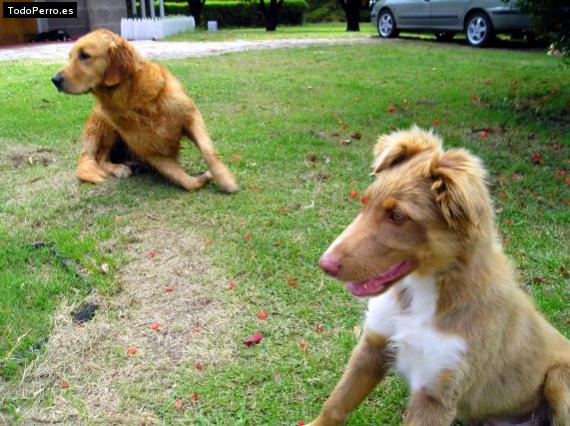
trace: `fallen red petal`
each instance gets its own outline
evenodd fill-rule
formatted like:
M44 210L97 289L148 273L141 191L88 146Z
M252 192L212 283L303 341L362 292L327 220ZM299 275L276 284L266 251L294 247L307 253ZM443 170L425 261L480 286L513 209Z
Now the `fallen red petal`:
M318 333L322 333L324 330L324 325L319 323L314 326L314 330Z
M195 368L198 370L203 370L204 368L204 366L199 362L198 361L195 365Z
M128 355L130 355L131 356L136 354L137 352L137 348L133 346L129 347L127 351Z
M259 319L264 320L268 318L268 314L262 310L260 312L259 310L258 317Z
M245 240L247 240L247 241L251 240L251 234L250 232L246 232L245 236Z
M279 209L280 213L284 214L287 211L285 207L283 207Z
M228 284L228 289L235 289L236 287L236 286L235 282L231 281Z
M472 95L471 98L472 101L475 102L479 100L479 97L475 95Z
M397 108L392 106L393 107L389 107L386 111L386 112L391 113L395 113L397 110Z
M358 197L358 192L356 191L351 191L349 194L352 199L353 197L353 199Z
M535 164L540 164L542 161L542 156L540 152L534 152L532 155L531 161Z
M308 346L307 342L303 341L302 340L299 344L300 349L305 350L306 350Z
M63 389L68 389L70 386L66 381L62 381L60 384L60 388Z
M182 400L178 399L176 401L175 399L175 404L174 404L176 409L179 410L183 410L184 405Z
M289 286L294 287L298 286L298 282L294 280L289 280L288 283Z
M193 327L192 330L194 333L199 333L200 331L200 327Z
M154 323L150 325L150 329L155 330L159 329L160 327L160 323L156 322L157 323Z
M438 119L434 119L432 122L432 126L437 126L439 125L439 121Z
M156 251L152 250L150 250L147 254L148 257L150 258L154 258L156 255Z
M262 341L263 337L264 336L260 333L262 332L255 332L253 335L249 336L244 340L244 344L246 344L248 346L253 346L258 344Z
M488 131L487 131L484 130L479 132L479 138L482 139L486 139L488 135Z
M191 397L192 401L198 401L200 399L200 395L197 393L193 393Z
M298 422L298 426L305 426L305 425L304 421L300 419Z
M351 135L351 137L352 139L359 140L362 138L362 134L360 132L356 132Z
M173 292L173 288L171 287L165 287L165 292Z

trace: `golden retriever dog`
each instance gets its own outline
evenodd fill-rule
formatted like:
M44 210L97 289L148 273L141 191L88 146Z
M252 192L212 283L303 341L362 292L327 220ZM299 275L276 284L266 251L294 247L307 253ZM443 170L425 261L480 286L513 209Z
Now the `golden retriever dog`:
M340 381L312 426L341 425L393 367L408 381L411 396L403 424L410 426L445 426L456 420L466 425L570 425L570 342L546 321L515 282L513 270L498 240L493 209L486 183L487 176L481 161L464 149L444 150L440 139L432 133L415 128L381 136L374 150L375 182L366 190L362 211L321 257L319 264L326 273L345 283L349 292L358 297L369 298L363 334Z
M230 193L237 191L238 187L232 174L220 159L209 136L201 115L193 101L185 92L181 84L163 66L149 62L139 55L129 42L108 30L96 30L80 38L73 46L68 64L52 77L52 81L58 90L70 94L92 93L97 101L85 125L83 136L83 145L76 174L80 180L95 183L101 183L106 176L127 177L133 172L127 165L112 163L109 156L116 141L121 138L136 156L172 182L188 190L200 189L212 176L222 190ZM188 136L200 151L208 167L209 171L197 177L190 177L177 162L182 136Z

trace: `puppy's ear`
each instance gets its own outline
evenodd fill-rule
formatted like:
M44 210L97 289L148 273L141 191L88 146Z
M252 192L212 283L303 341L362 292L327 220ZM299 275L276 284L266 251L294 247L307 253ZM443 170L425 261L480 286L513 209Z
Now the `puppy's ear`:
M468 151L461 149L453 149L436 156L432 161L430 169L432 184L431 188L434 192L436 200L446 221L451 228L456 230L469 227L477 227L486 216L492 215L490 199L486 183L486 172L480 159L472 155Z
M110 87L118 84L134 73L137 60L137 55L132 46L125 40L118 37L114 37L113 41L110 43L108 51L108 66L103 79L103 84Z
M373 151L375 159L372 166L373 170L372 175L376 175L389 168L394 167L408 160L419 153L424 151L441 149L442 141L430 131L423 130L414 125L411 129L403 131L399 131L386 135L380 137Z

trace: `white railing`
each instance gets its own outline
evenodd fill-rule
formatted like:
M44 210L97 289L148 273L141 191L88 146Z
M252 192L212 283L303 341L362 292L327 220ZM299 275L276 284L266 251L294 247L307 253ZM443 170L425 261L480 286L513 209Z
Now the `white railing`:
M121 18L121 36L126 39L131 40L161 39L170 35L181 32L194 31L195 27L195 19L191 16L174 16L162 18Z

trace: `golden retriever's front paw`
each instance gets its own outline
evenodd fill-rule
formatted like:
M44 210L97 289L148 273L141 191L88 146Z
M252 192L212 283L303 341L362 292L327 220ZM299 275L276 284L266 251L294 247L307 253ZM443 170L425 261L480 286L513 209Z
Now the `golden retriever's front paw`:
M99 166L95 160L89 159L81 159L76 172L76 177L80 180L86 182L97 184L102 183L107 175L107 173Z

